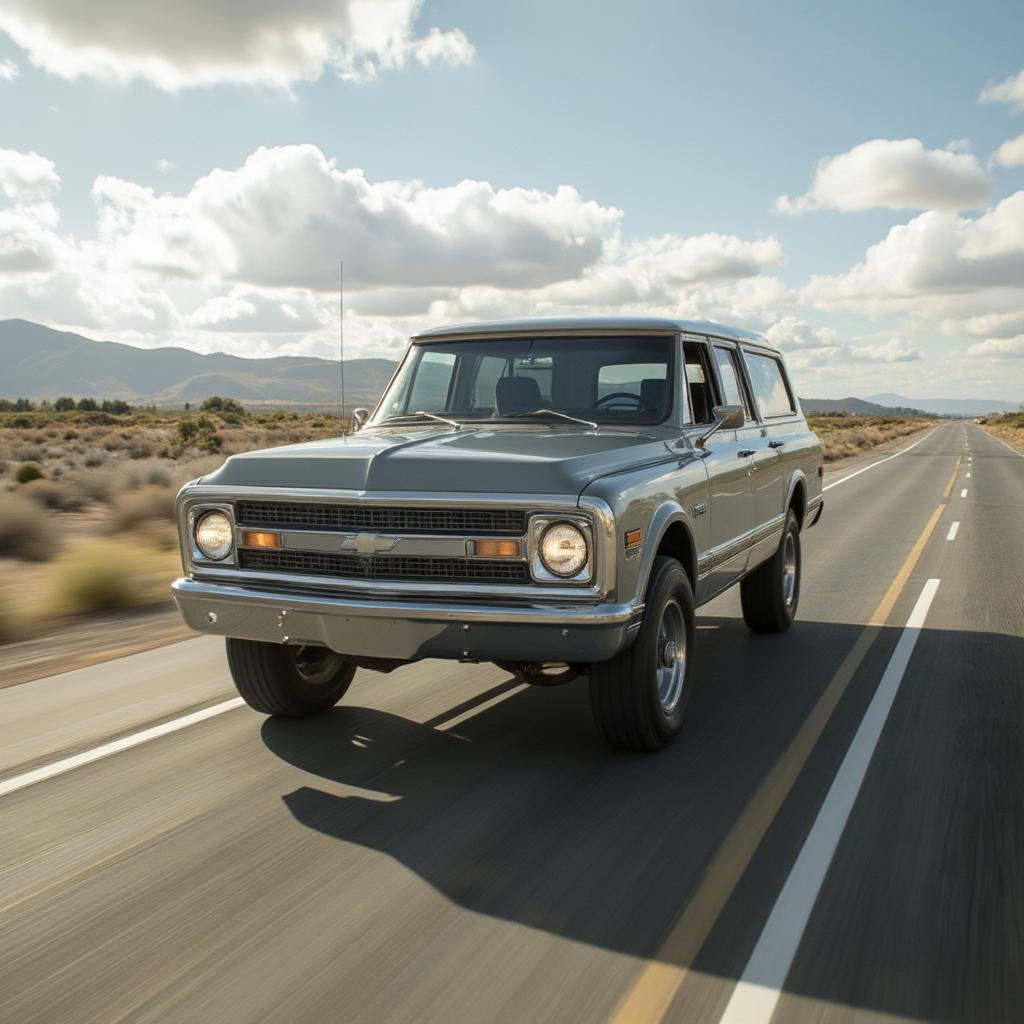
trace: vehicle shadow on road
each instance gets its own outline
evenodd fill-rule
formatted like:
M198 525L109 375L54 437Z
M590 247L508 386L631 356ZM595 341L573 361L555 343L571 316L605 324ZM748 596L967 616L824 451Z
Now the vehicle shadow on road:
M803 723L864 627L800 621L786 637L755 637L733 618L701 618L699 688L693 694L686 731L674 746L656 755L623 755L606 750L590 723L585 679L554 690L524 690L446 731L374 708L343 705L315 721L266 720L261 737L274 755L341 792L303 784L282 797L295 821L324 835L390 856L463 908L638 957L653 957L737 818ZM967 983L941 974L941 965L958 942L957 929L977 920L979 904L991 911L982 932L1014 931L1006 899L1024 897L1020 881L1008 880L1005 856L997 876L978 882L976 862L1018 843L1011 859L1018 868L1024 838L1019 807L1010 820L1004 773L1021 764L1024 687L1019 686L1024 640L1010 636L925 630L915 655L921 671L907 678L887 728L897 738L881 746L849 826L885 839L878 849L841 849L832 870L853 875L825 904L844 916L839 943L851 946L845 966L791 979L800 995L911 1016L934 1014L937 991ZM704 974L737 978L896 644L898 629L879 635L694 966ZM859 956L895 933L903 940L888 952L890 972L867 994L855 967ZM982 754L980 731L992 727L991 699L998 690L1003 742L992 754L1008 763L996 768ZM893 982L893 963L906 974L915 984ZM837 942L833 918L821 941ZM933 948L922 954L921 931L929 933ZM920 845L935 830L936 848Z

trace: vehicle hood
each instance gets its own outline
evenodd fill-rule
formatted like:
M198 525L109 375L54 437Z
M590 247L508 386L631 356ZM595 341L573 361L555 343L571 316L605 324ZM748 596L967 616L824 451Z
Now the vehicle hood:
M280 447L232 456L219 470L203 479L202 483L227 487L240 486L381 491L578 494L597 477L668 457L663 437L650 433L605 428L600 431L518 426L510 428L451 430L447 428L368 430L349 436Z

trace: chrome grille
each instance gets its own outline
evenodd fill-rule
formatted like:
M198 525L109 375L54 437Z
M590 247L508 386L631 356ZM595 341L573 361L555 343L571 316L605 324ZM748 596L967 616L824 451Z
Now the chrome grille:
M453 533L465 535L496 534L520 535L525 532L525 511L509 509L461 509L377 506L360 504L342 505L241 501L237 505L237 521L241 525L254 527L320 529L324 530Z
M238 555L240 569L292 573L364 580L401 580L495 582L528 582L528 566L522 562L497 560L474 560L457 558L392 556L388 557L365 557L357 555L315 552L256 550L241 549Z

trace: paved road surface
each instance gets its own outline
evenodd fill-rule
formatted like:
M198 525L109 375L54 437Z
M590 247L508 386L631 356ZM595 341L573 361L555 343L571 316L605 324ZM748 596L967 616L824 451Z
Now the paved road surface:
M656 757L612 755L594 737L583 682L552 691L516 688L496 668L425 663L383 677L362 673L342 706L316 722L275 722L223 702L233 696L219 643L205 638L0 691L0 785L164 721L172 732L0 795L0 1022L217 1021L472 1022L495 1021L1021 1021L1024 1009L1024 461L973 425L941 425L909 450L829 489L823 522L804 536L804 582L799 621L784 637L754 637L743 628L734 594L707 606L699 619L700 678L684 740ZM211 705L218 714L176 730L180 715Z

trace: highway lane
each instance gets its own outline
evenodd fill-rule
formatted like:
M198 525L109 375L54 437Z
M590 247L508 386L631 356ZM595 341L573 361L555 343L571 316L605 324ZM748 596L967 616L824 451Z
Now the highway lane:
M550 692L515 688L493 667L423 663L382 678L362 673L342 706L318 722L279 723L236 709L0 798L0 1021L221 1020L624 1020L720 1020L734 994L928 578L941 581L777 1004L774 1020L1016 1020L1024 1000L1022 979L1024 808L1021 804L1024 639L1024 462L974 426L940 425L911 450L829 490L824 519L804 537L804 580L799 621L784 637L752 637L741 624L735 594L710 604L700 615L700 679L684 741L655 758L610 755L594 736L582 682ZM1 779L171 716L174 710L214 705L233 695L219 652L205 638L0 692ZM837 701L800 761L792 749L831 693ZM782 766L796 774L765 804L765 784ZM661 1003L635 1002L668 974ZM891 584L919 545L917 558L899 589ZM886 624L864 629L882 607Z

